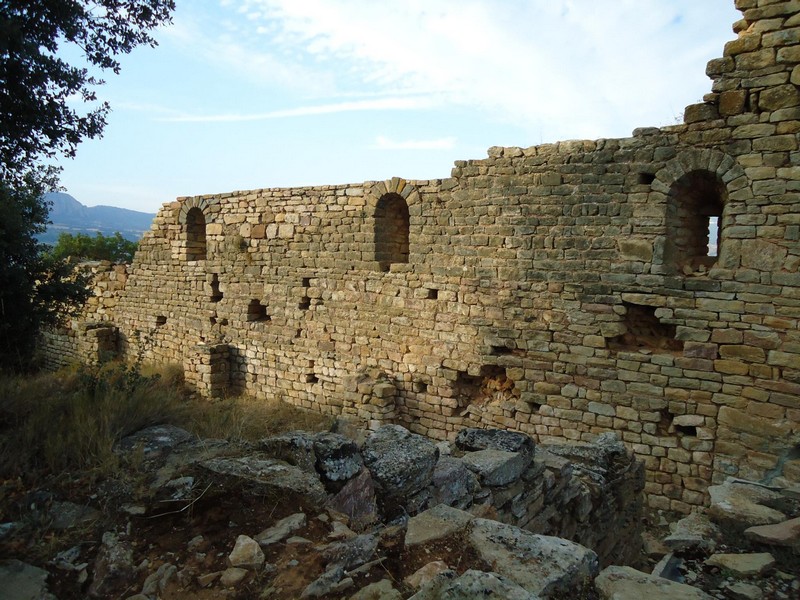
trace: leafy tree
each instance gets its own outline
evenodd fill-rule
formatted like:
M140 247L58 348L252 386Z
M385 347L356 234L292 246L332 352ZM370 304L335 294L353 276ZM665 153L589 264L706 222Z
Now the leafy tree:
M0 369L24 367L31 353L39 326L53 323L85 300L86 292L70 274L66 264L43 252L44 248L33 237L46 226L49 207L43 198L43 193L56 189L58 171L45 163L58 155L73 156L80 140L101 136L110 107L105 103L98 103L95 88L104 82L89 72L120 71L118 57L141 45L156 45L151 33L157 26L170 22L174 0L0 0ZM83 56L82 64L70 64L58 54L64 47L78 50ZM83 99L85 111L75 108L71 101L75 97Z
M127 240L118 232L108 236L98 232L93 236L81 233L74 234L64 233L60 234L56 243L49 253L56 260L70 259L75 260L106 260L119 263L124 262L131 262L138 246L138 242Z

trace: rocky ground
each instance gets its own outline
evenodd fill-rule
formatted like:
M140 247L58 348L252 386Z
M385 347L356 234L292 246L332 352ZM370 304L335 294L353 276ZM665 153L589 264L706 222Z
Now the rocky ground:
M62 479L46 489L26 490L20 481L3 481L0 495L0 597L10 600L42 598L118 598L132 600L290 598L314 597L367 599L502 598L746 598L800 599L800 496L797 489L781 490L734 480L713 488L709 511L682 518L649 514L642 553L634 565L602 566L595 551L563 539L535 534L501 522L490 504L460 502L458 494L448 496L453 506L437 502L438 492L427 491L440 454L460 451L455 445L436 445L394 426L353 440L337 434L289 435L251 445L196 439L176 427L152 428L124 440L117 449L128 468L125 474L90 485L88 480ZM481 478L504 481L533 449L533 443L513 437L470 437L470 465Z

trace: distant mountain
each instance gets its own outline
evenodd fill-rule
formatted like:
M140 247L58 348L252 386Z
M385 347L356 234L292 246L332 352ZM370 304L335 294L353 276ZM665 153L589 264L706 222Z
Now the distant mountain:
M59 192L47 193L45 199L52 203L49 216L51 223L48 227L46 232L38 237L40 241L51 244L55 243L60 233L68 233L75 234L79 233L92 234L96 232L108 235L118 232L127 239L134 241L138 241L145 231L149 230L155 214L108 206L87 207L68 194Z

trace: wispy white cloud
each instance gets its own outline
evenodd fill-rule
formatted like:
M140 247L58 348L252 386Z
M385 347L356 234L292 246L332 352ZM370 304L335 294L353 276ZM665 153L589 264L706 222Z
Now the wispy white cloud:
M394 140L384 136L377 136L373 148L381 150L449 150L455 147L457 141L455 137L449 137L425 140Z
M433 102L430 98L420 97L390 97L312 106L308 106L258 113L234 113L210 115L182 115L158 118L157 121L174 122L241 122L321 115L345 112L415 110L433 107Z
M556 135L605 136L622 122L630 127L663 123L711 88L698 65L698 40L707 36L697 15L718 15L725 0L710 0L700 3L695 0L617 0L600 5L594 0L565 0L547 3L511 0L501 4L488 0L407 0L403 2L376 2L367 0L243 0L236 4L239 13L248 17L237 22L242 40L247 32L260 36L273 55L288 58L308 71L330 76L328 93L357 89L402 90L440 95L448 104L477 108L498 118L528 127L550 130ZM702 45L710 59L720 53L721 43L717 38ZM696 28L674 27L686 15ZM692 96L681 96L693 85Z

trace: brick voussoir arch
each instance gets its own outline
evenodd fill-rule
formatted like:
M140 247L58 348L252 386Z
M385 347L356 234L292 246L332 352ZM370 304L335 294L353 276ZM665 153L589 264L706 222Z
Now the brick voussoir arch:
M669 194L674 183L689 173L696 171L705 171L716 174L726 185L728 192L735 191L728 185L734 181L745 176L745 172L733 157L715 149L688 149L680 152L655 174L655 179L652 185L653 191Z
M191 197L182 202L178 217L178 223L182 225L186 225L187 216L190 210L197 207L203 214L204 218L208 221L208 216L209 201L205 198Z
M394 177L392 179L374 183L368 186L366 190L366 200L367 204L370 208L370 212L373 217L380 198L388 194L396 194L404 199L409 208L421 201L421 197L417 188L402 178Z

